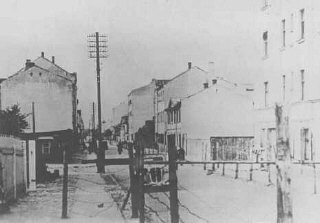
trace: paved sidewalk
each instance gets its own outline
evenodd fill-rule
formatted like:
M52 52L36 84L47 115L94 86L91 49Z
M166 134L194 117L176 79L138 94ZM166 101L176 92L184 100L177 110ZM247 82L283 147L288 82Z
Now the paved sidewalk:
M95 164L81 165L74 164L69 166L68 205L68 219L61 219L62 201L62 178L57 179L56 181L38 186L37 190L33 192L29 192L28 195L21 199L14 205L10 207L10 213L0 216L0 222L24 222L28 223L35 222L43 222L47 223L54 222L101 222L106 223L110 222L115 223L121 223L125 221L112 197L110 192L118 186L109 174L101 175L97 173ZM62 169L62 165L57 165L54 167L60 169L60 174Z

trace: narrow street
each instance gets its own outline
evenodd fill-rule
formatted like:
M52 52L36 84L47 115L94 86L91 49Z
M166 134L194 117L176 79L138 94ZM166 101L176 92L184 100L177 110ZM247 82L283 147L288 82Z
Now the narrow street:
M221 165L213 175L207 175L202 165L184 165L178 167L178 188L180 223L187 223L202 222L206 223L210 222L214 223L227 222L259 223L276 222L277 213L276 188L276 180L275 167L271 166L271 184L269 183L267 170L258 166L254 167L253 176L253 181L249 181L249 165L240 167L238 179L234 179L234 165L226 166L225 172L225 176L221 176L222 170ZM317 223L320 216L317 208L320 204L320 193L314 194L314 184L313 171L310 166L304 166L298 165L293 167L292 187L294 218L297 222ZM170 222L170 213L169 192L163 193L159 193L145 194L146 204L145 203L146 222ZM113 198L125 197L129 184L129 178L127 169L123 166L114 166L105 168L109 172L114 174L118 183L122 186L122 191L113 191ZM123 213L127 218L131 216L130 199ZM320 173L317 169L317 185L319 185ZM122 205L123 198L118 204ZM308 210L307 215L305 210Z
M92 222L138 222L131 219L131 204L130 199L122 212L120 210L129 188L129 172L127 166L106 166L106 174L101 175L96 173L96 164L69 164L68 205L68 219L61 219L62 178L59 178L53 182L38 185L36 191L27 193L29 194L21 199L14 205L10 207L10 213L1 216L1 222ZM261 170L259 166L253 170L253 181L248 181L248 167L240 168L238 179L234 179L234 170L232 166L225 168L225 176L221 176L221 166L213 175L207 175L202 165L185 165L178 167L179 208L180 222L184 223L235 222L245 222L249 223L262 222L275 222L276 216L276 193L274 168L271 175L272 185L268 184L267 172ZM297 222L303 222L307 218L308 222L317 222L320 216L316 208L320 205L320 194L313 195L313 179L311 167L299 167L294 168L293 188L294 216ZM170 222L170 216L169 193L161 193L145 194L146 204L145 203L146 222ZM115 146L109 146L105 157L112 158L124 158L128 156L126 150L119 156ZM95 154L88 154L86 159L96 159ZM49 168L62 170L62 166L53 165ZM302 210L309 210L307 215Z

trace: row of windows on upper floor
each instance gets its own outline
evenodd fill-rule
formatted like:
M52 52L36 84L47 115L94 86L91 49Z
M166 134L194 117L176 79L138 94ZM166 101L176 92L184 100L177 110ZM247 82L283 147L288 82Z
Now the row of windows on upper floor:
M303 69L302 68L299 72L300 76L299 77L299 98L301 101L305 100L305 70ZM264 83L264 106L267 107L270 105L269 102L269 83L270 82L266 81ZM281 89L282 93L282 100L284 101L286 100L287 84L286 75L282 75L282 85ZM293 82L293 72L291 78ZM294 91L294 89L292 89L290 90Z
M305 38L305 9L300 9L299 12L299 27L298 42L301 43ZM281 41L281 45L282 49L286 47L287 43L286 41L287 39L287 24L286 19L282 19L281 22L281 35L282 37L280 41ZM264 31L262 37L264 45L264 58L268 57L269 47L269 40L268 31ZM290 18L290 32L293 33L294 31L294 15L295 14L291 13Z
M168 116L168 124L171 124L180 123L181 119L181 115L180 108L179 110L175 110L167 112Z

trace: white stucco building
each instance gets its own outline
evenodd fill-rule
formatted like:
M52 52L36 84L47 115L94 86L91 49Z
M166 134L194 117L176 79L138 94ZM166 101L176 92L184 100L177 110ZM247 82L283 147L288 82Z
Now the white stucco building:
M179 145L185 149L187 160L207 160L218 159L222 160L239 159L249 159L250 153L253 147L254 129L254 119L253 117L254 111L252 95L252 87L237 84L233 84L220 78L212 80L213 84L194 95L188 97L181 100L181 119L179 124L181 127L182 143Z
M202 90L205 84L207 84L210 79L211 74L207 72L196 66L192 66L191 61L188 64L187 70L177 75L166 83L161 87L157 88L156 96L155 103L156 101L155 110L156 117L155 122L155 130L157 137L157 141L159 146L161 150L164 150L169 135L175 135L175 141L177 145L181 142L180 125L173 121L180 117L180 114L176 114L171 108L175 106L179 106L178 102L183 98L187 97L198 92Z
M22 113L31 114L32 110L32 103L34 103L35 117L35 132L44 132L57 131L69 129L76 131L77 91L77 77L76 73L69 73L56 64L55 65L54 56L51 61L44 57L44 52L42 55L33 61L27 59L25 66L16 73L10 76L4 81L1 84L1 109L4 109L15 104L19 104ZM30 128L25 131L27 132L31 132L33 127L32 124L32 115L28 115L28 119Z
M320 78L319 74L320 70L320 64L317 60L320 53L320 2L316 0L303 1L299 0L267 0L262 2L260 10L261 14L262 22L259 39L261 44L261 55L256 55L261 57L262 63L261 72L258 76L258 80L255 87L256 91L255 103L256 109L255 139L257 148L259 146L268 159L274 159L276 138L275 129L275 103L280 103L287 107L289 118L291 158L298 160L320 160L320 90L319 86Z
M54 56L51 61L45 57L43 51L39 57L33 61L27 60L24 66L17 72L1 82L1 109L5 109L13 105L17 104L21 107L21 112L28 115L27 119L29 127L21 137L25 139L27 144L32 141L35 146L36 174L36 178L37 182L45 181L47 173L46 166L47 163L61 163L63 159L63 151L66 147L66 158L70 159L72 152L79 148L79 143L82 143L81 138L77 138L82 135L83 126L80 109L77 115L77 74L68 72L55 63ZM32 113L32 104L34 104L34 121Z
M153 79L150 84L144 86L133 90L129 93L128 98L128 126L129 140L134 140L134 134L144 125L146 120L152 120L154 115L154 94L156 85L156 81L157 80Z

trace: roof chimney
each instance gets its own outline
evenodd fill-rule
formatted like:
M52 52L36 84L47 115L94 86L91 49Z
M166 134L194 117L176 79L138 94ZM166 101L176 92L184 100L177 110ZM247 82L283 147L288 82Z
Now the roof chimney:
M44 58L44 52L41 52L41 57Z
M188 62L188 69L191 69L192 65L192 62Z
M212 85L218 84L217 83L217 79L212 79Z
M55 58L56 57L52 56L52 63L55 63Z
M30 61L32 60L28 59L27 58L25 65L25 70L27 70L35 65L36 64Z

